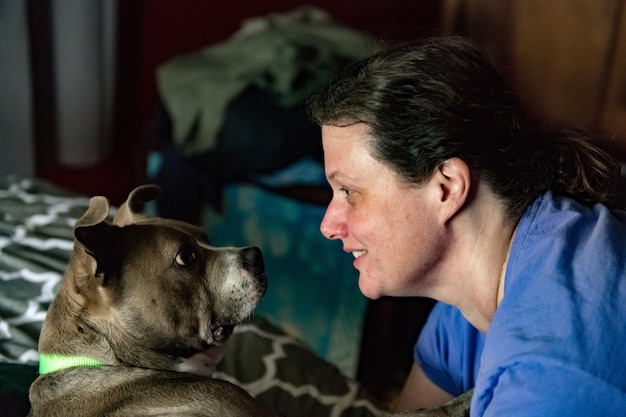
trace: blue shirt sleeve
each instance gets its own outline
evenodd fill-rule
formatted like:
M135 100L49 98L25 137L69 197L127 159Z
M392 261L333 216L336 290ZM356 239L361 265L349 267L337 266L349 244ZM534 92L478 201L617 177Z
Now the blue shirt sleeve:
M433 308L421 332L414 349L414 359L431 381L453 396L457 396L474 387L480 364L480 357L483 349L484 335L471 325L455 307L439 302Z

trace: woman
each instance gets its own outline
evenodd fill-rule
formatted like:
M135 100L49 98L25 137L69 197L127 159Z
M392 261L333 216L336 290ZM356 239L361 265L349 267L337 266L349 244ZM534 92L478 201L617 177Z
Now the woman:
M543 132L529 125L523 116L515 95L482 53L472 43L453 36L384 50L349 67L324 91L311 100L311 116L321 125L327 178L334 192L320 229L328 239L341 239L344 250L353 254L361 291L368 297L393 296L427 296L456 307L475 328L486 335L472 403L472 416L624 415L626 408L626 324L626 223L624 214L606 208L618 179L618 164L577 131Z

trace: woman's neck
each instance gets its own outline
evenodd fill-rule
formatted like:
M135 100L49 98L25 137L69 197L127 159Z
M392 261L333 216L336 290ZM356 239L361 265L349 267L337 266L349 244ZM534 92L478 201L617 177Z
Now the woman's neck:
M459 278L454 279L457 290L452 292L456 298L450 303L457 306L470 323L482 332L486 332L499 305L504 296L504 284L506 273L506 268L517 222L512 222L506 218L501 203L490 195L479 195L459 218L458 231L456 236L458 261L454 263L456 268L452 273Z

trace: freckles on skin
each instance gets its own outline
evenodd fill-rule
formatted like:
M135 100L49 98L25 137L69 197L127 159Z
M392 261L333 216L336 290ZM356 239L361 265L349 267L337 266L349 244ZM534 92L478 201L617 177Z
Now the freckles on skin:
M359 233L359 239L364 242L368 251L363 263L358 268L360 272L359 287L364 295L374 299L383 296L426 296L429 272L436 266L442 253L440 236L427 215L427 210L420 210L420 202L416 195L408 197L400 189L389 190L389 199L379 207L374 219L370 219L368 228L364 227L354 233Z
M343 240L344 251L364 253L354 261L355 268L359 270L359 286L363 294L371 299L386 295L399 296L410 295L423 295L424 279L432 265L436 263L441 242L437 241L441 234L437 227L431 188L420 186L411 186L402 181L399 176L386 165L372 157L367 149L368 127L362 124L341 127L323 125L322 132L326 171L334 196L321 228L326 237ZM331 231L337 231L337 235L331 237ZM345 189L350 189L350 194L346 196Z

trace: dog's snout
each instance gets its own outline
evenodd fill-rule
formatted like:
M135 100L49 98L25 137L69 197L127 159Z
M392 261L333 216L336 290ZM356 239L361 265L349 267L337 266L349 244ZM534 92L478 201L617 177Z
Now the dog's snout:
M265 268L262 254L261 250L257 247L250 247L242 249L241 256L244 268L254 275L259 275L265 273Z

